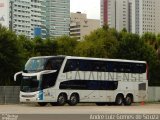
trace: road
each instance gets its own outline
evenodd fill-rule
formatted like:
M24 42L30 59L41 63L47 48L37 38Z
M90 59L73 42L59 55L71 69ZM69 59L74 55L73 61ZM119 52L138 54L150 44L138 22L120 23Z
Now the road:
M143 105L139 104L135 104L131 106L97 106L93 104L82 104L75 106L67 106L69 105L63 106L54 106L48 105L44 107L37 106L33 104L18 104L16 105L0 105L0 114L5 113L22 114L95 114L118 113L138 114L160 114L160 104L147 104Z
M19 104L15 105L0 105L0 120L33 120L81 120L98 120L115 120L113 119L122 120L128 120L133 119L131 120L137 119L135 115L143 114L140 116L138 116L138 119L147 120L153 119L156 120L160 120L160 104L143 104L145 105L138 104L134 104L131 106L97 106L93 104L80 104L76 106L67 106L69 105L63 106L54 106L48 105L44 107L37 106L32 104ZM144 118L145 116L142 115L147 115L150 114L159 114L158 119L157 116L152 116L148 119L149 116L147 116L147 118ZM127 114L127 116L119 116L119 114Z

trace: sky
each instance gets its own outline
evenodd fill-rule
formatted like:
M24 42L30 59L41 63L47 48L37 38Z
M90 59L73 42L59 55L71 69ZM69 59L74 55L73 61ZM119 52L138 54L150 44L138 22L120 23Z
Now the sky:
M87 18L92 19L100 19L100 0L70 0L70 11L73 12L78 12L76 11L80 12L85 13L87 14Z

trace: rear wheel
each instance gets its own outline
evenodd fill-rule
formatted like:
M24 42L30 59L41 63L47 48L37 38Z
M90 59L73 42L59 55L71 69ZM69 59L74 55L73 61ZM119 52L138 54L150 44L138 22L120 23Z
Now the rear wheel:
M70 97L68 104L72 106L75 106L79 101L79 96L76 94L72 94Z
M41 106L46 106L47 104L47 102L38 102L38 105Z
M133 100L132 96L128 95L127 95L125 99L125 100L124 104L129 106L130 105L132 104Z
M116 105L121 106L122 105L124 101L124 97L121 95L117 95L115 102Z
M66 95L64 94L60 94L58 97L57 101L57 105L62 106L66 103L67 99Z

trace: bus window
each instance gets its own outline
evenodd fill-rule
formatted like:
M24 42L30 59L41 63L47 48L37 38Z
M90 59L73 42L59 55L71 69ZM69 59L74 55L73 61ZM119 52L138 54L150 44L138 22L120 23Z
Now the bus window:
M63 60L64 59L58 58L52 58L48 60L45 67L46 70L59 70L62 64Z
M48 61L45 67L45 70L52 70L53 68L51 61Z
M67 61L63 72L66 73L64 72L77 71L78 69L78 67L77 60L70 59L68 60Z
M42 81L41 85L42 89L48 88L54 86L57 78L57 74L53 73L49 73L51 74L44 74L42 77Z

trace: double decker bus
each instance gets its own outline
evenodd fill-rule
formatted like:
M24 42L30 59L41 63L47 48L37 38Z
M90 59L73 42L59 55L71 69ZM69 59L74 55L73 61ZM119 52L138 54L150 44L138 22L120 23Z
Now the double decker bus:
M148 71L148 67L145 61L124 60L118 59L114 59L92 58L86 57L64 56L42 56L38 57L33 57L28 60L23 71L16 73L14 76L15 81L20 79L21 83L20 90L20 102L36 102L41 106L45 106L48 102L52 105L59 105L61 106L67 103L72 106L78 103L83 102L90 102L95 103L98 105L105 105L108 103L114 103L117 105L130 105L134 102L139 102L147 100L148 76L147 77Z

